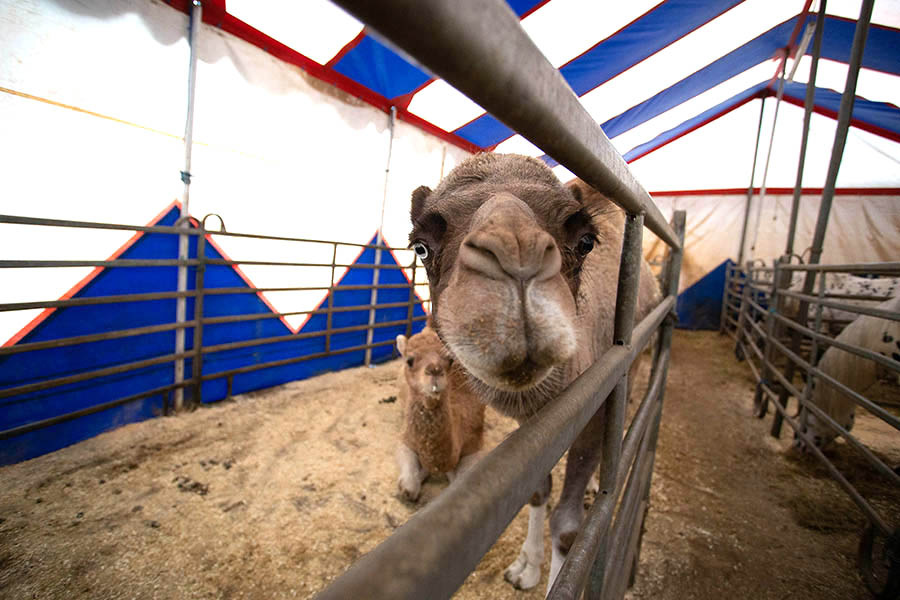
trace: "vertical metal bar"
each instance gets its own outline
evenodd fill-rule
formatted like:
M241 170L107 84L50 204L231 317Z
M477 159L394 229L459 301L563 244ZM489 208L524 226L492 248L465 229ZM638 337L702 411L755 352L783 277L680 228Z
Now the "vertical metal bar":
M847 76L838 114L837 124L832 151L811 246L811 253L808 264L818 264L823 250L825 236L836 185L837 178L849 129L855 98L856 87L873 8L874 0L863 0L855 30L850 56ZM811 294L814 285L815 271L807 271L802 290L804 294ZM808 315L808 303L802 300L798 310L797 321L802 324L806 324Z
M797 174L793 195L785 255L790 256L793 252L800 199L802 191L802 183L812 110L814 105L815 86L818 64L821 53L826 7L826 0L820 0L820 6L816 21L811 63L804 105L805 109Z
M226 394L226 400L230 400L232 398L233 388L233 375L229 374L226 379L227 383Z
M757 214L753 239L750 250L750 258L754 257L762 215L763 205L765 200L767 183L767 178L773 146L779 111L780 106L783 96L787 62L786 55L782 65L782 71L779 81L776 96L776 102L769 142L760 189Z
M731 295L731 285L733 270L733 265L726 264L724 285L722 301L722 308L720 316L720 324L719 333L724 334L726 329L728 310L728 306Z
M872 13L874 0L863 0L859 18L856 25L846 81L838 114L838 122L830 161L812 245L809 264L818 264L821 255L837 178L849 129L853 108L858 77ZM807 293L813 289L809 275L806 280L810 283Z
M765 103L766 98L762 96L761 101L757 132L751 171L750 183L748 189L740 240L740 244L738 253L737 264L742 265L744 261L744 250L746 243L746 237L751 206L753 195L753 183L755 176L755 172L763 119Z
M203 320L205 280L206 260L205 253L206 233L205 226L201 224L201 233L197 238L197 258L198 262L195 274L194 335L193 344L192 375L194 382L194 390L192 404L198 406L202 404L202 398L203 346Z
M776 336L776 320L769 315L766 320L766 336L763 363L760 368L760 380L757 385L754 398L754 405L756 409L756 415L759 419L765 416L768 405L768 397L762 390L762 385L768 385L771 375L771 363L775 345L773 341ZM782 278L781 259L776 259L774 263L773 286L769 301L769 310L778 309L779 296L778 292Z
M411 268L411 272L409 296L409 302L407 320L406 336L410 337L412 334L414 310L415 292L416 271L417 265L417 259L414 255Z
M188 101L184 140L185 152L184 169L181 173L181 179L184 184L184 188L180 214L180 225L185 228L189 227L188 218L189 214L189 195L191 179L191 157L198 46L197 42L202 20L202 6L199 0L193 0L189 21L190 62L188 82ZM177 291L182 292L187 290L187 267L179 265L177 275ZM176 299L176 323L185 323L186 300L183 296ZM178 258L184 260L188 258L188 235L179 235ZM174 364L174 380L177 385L184 380L184 359L177 359ZM184 328L176 329L175 354L184 353L185 335ZM183 408L184 389L178 386L174 393L174 407L177 412Z
M806 427L807 423L808 412L801 409L810 401L811 392L814 384L815 374L812 370L806 369L807 377L806 384L803 390L802 400L797 399L800 404L799 410L800 422L802 429ZM818 297L820 301L816 307L816 314L813 329L818 335L821 331L823 308L821 302L824 298L825 294L827 273L822 271L819 275L819 286ZM814 337L812 339L808 363L814 367L818 366L818 338ZM804 322L799 324L806 325Z
M389 115L389 143L387 157L380 223L376 237L375 265L381 264L383 240L383 227L385 207L389 188L390 172L396 115L396 107L392 106ZM376 265L373 274L373 286L370 297L370 305L368 325L366 345L370 346L373 342L374 328L376 313L377 296L380 271ZM371 357L372 349L368 346L365 351L365 366L371 366Z
M643 215L626 213L624 236L619 268L613 340L615 345L630 345L639 288L642 258ZM618 464L620 459L626 405L628 396L628 378L628 373L619 381L604 406L605 415L600 477L600 501L616 504L615 491L617 487ZM585 595L590 599L600 598L603 592L607 559L609 522L607 521L594 558Z
M331 264L331 274L327 303L326 326L325 354L330 353L331 343L331 338L333 314L335 283L336 257L338 244L333 242L333 254Z
M648 449L650 456L644 501L646 508L641 518L640 534L642 538L643 522L650 504L650 490L655 463L655 455L658 442L667 378L671 356L670 348L676 319L670 318L663 322L657 343L658 349L656 356L669 358L662 364L653 368L663 368L661 385L658 402L661 406L649 432L650 437ZM684 248L684 238L686 227L686 214L684 210L673 212L671 225L675 234L682 243L679 249L670 248L667 271L667 279L664 283L664 292L666 296L677 296ZM636 572L641 550L641 541L639 537L636 547L634 559L634 569Z

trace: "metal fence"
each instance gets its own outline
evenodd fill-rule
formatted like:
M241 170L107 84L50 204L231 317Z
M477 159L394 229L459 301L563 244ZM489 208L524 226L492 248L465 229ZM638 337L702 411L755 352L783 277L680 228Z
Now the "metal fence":
M776 261L773 267L748 264L730 268L726 275L721 330L736 339L735 352L739 359L746 358L757 382L754 404L755 416L764 418L770 404L775 410L770 434L778 438L785 420L864 514L869 524L861 537L859 553L860 569L868 587L878 598L896 598L900 590L900 523L890 521L897 514L886 515L851 482L852 475L840 471L833 460L815 444L811 433L804 431L806 415L813 415L846 441L840 452L855 451L883 480L883 484L895 492L894 498L900 498L900 475L896 467L887 464L858 437L850 433L846 423L840 423L812 401L813 384L832 386L858 407L863 408L895 430L900 430L900 421L895 410L900 404L874 401L816 367L823 351L831 346L873 362L895 376L900 373L900 362L865 347L835 338L844 327L861 314L900 322L900 313L880 309L875 305L887 299L884 295L834 293L828 283L830 277L845 275L900 276L900 263L882 263L847 265L802 265ZM793 416L787 411L791 397L797 402ZM800 288L818 289L815 294L801 293ZM822 315L825 308L832 309L830 319ZM840 311L853 315L846 318ZM805 386L797 377L805 378Z
M504 1L464 2L396 0L374 3L357 0L337 0L339 4L409 56L448 82L627 211L615 315L614 346L565 390L393 534L320 593L319 598L449 598L473 570L597 411L603 409L605 420L600 491L549 594L551 598L611 598L622 598L636 567L651 478L666 379L684 231L684 212L676 212L670 225L560 75L523 31L517 18ZM638 325L633 324L641 260L641 240L644 224L670 247L665 268L662 303ZM623 439L628 368L657 332L650 386Z
M202 387L205 382L224 379L227 383L225 397L231 397L234 377L258 371L356 352L365 352L364 364L372 362L372 349L390 347L394 340L373 341L374 332L388 328L411 336L415 324L427 319L422 313L414 314L416 307L427 303L416 292L427 298L427 283L413 253L407 249L319 240L228 232L223 229L207 230L203 221L190 228L183 226L137 226L0 215L0 223L41 227L91 229L191 237L195 239L196 257L187 259L37 260L0 260L0 269L68 268L83 267L121 268L186 267L194 284L192 290L76 297L61 300L0 303L0 312L107 305L134 305L159 300L193 299L194 309L190 320L178 321L172 309L170 321L143 326L40 341L23 341L0 348L0 358L33 353L46 349L72 347L84 352L92 352L91 343L127 339L138 345L144 336L184 329L193 346L182 352L170 352L133 361L0 388L0 403L36 401L27 394L54 390L75 383L89 384L113 375L128 375L153 366L175 366L178 361L191 359L191 372L182 379L170 377L171 383L26 423L0 431L0 441L154 396L162 396L164 412L171 407L175 389L186 389L190 392L186 397L195 405L203 402ZM328 284L297 287L256 287L250 284L240 287L210 287L205 280L207 268L214 265L230 267L248 265L296 268L331 272L317 279L328 280ZM207 246L222 236L252 242L266 240L298 245L324 247L331 258L328 262L301 262L261 260L235 260L207 255ZM328 296L319 308L286 312L272 310L247 314L204 315L204 303L213 297L235 298L241 295L281 292L308 292ZM265 320L324 314L327 324L320 330L275 336L251 337L207 343L204 334L208 327L237 323L258 323ZM306 339L324 340L320 351L260 362L214 372L205 372L204 365L221 353L248 347L262 354L267 346ZM345 270L374 270L372 285L339 285L335 277ZM340 248L358 252L375 248L375 263L338 262ZM370 291L367 304L335 306L335 292ZM366 324L337 327L333 322L335 315L359 311ZM355 332L366 332L366 343L350 346L333 344L334 337ZM408 273L404 283L379 283L375 273L402 269ZM410 263L402 266L392 261L380 262L383 250L409 257ZM376 320L376 312L387 309L405 313L402 319ZM405 297L402 301L378 302L378 293L390 290Z

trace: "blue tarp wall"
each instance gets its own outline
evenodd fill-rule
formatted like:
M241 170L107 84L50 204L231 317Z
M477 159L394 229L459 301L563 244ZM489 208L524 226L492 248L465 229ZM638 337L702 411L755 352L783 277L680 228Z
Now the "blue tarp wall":
M174 353L174 330L149 334L0 356L0 391ZM165 387L174 381L173 364L166 363L0 399L0 430L7 430ZM296 339L204 354L203 376L243 367L325 352L325 336L301 337L326 330L326 315L313 315L295 335L279 317L204 326L204 347L259 338L296 335ZM0 440L0 465L26 460L69 445L114 428L162 414L164 398L163 392L114 407ZM54 310L16 344L23 344L174 322L176 299L66 307ZM176 291L178 267L105 267L71 297L75 298ZM238 394L363 364L365 352L361 350L234 375L232 394ZM204 296L204 317L253 314L273 314L271 308L255 293ZM123 259L173 259L177 257L177 235L144 232L118 256ZM370 290L340 290L343 286L372 284L373 269L351 267L337 284L333 300L334 307L370 304ZM250 288L231 265L207 265L205 276L205 288ZM333 313L333 329L368 324L368 309ZM366 344L366 330L332 335L331 352ZM228 384L224 377L203 382L201 399L206 403L225 399ZM409 301L409 290L400 288L378 291L376 305ZM404 307L375 309L375 323L405 320L409 310ZM407 331L405 324L375 329L372 342L388 341ZM408 283L400 269L383 269L379 274L381 284ZM392 358L392 344L372 349L373 363ZM153 225L174 225L180 211L175 205ZM374 264L375 249L365 249L353 264ZM223 259L212 244L206 244L206 258ZM380 264L397 265L391 253L383 251ZM193 328L186 329L186 349L193 347ZM187 320L193 320L194 302L187 298ZM196 236L191 237L190 258L196 258ZM185 360L185 376L192 374L192 361ZM422 317L426 314L417 303L413 316ZM194 289L193 267L188 275L189 289ZM415 322L413 332L423 329L425 320ZM190 398L191 388L185 388L185 397ZM327 306L327 296L319 307Z
M726 267L735 263L728 259L679 294L676 307L678 318L677 327L681 329L698 330L719 330L722 306L722 298L725 282Z

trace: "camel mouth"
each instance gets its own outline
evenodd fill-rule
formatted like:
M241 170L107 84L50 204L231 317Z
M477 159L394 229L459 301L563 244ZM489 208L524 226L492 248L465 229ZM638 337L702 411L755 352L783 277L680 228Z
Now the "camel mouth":
M509 367L497 369L486 368L480 364L467 364L465 357L459 357L461 361L471 375L489 387L508 392L523 392L539 386L550 374L553 370L553 365L541 364L528 357Z

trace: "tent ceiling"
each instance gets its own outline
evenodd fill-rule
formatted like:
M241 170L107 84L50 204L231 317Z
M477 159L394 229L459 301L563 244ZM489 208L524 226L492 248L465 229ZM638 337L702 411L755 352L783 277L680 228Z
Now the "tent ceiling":
M530 36L561 73L622 154L633 160L702 127L754 99L775 94L775 79L786 47L795 54L806 27L812 27L818 3L811 0L638 0L616 3L601 3L572 0L507 0ZM437 80L327 0L305 0L302 4L286 0L206 0L204 20L247 40L382 109L397 106L399 117L470 151L498 149L542 156L540 151L442 80ZM900 0L880 0L876 4L863 61L853 126L900 142L900 109L895 104L900 84ZM815 108L820 115L835 116L861 0L829 0ZM787 101L802 105L810 62L805 56L785 92ZM188 2L171 2L186 11Z

